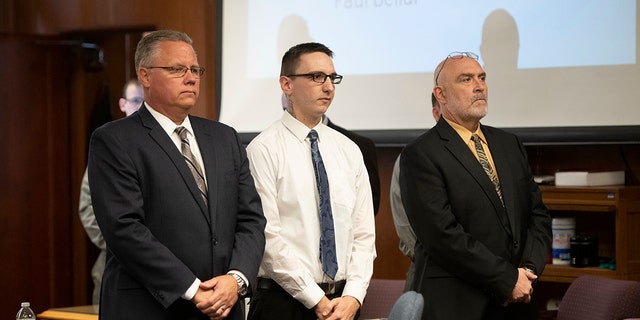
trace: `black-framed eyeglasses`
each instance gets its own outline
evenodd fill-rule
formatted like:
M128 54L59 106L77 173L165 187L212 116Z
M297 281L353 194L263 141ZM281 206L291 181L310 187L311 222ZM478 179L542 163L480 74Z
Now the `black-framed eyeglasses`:
M332 83L335 84L340 84L343 78L343 76L336 74L331 74L329 75L322 72L316 72L314 73L300 74L296 74L286 75L286 77L307 77L313 80L314 82L322 84L326 81L327 78L330 78Z
M440 74L446 63L449 59L453 60L457 60L461 59L465 57L471 58L475 60L478 60L479 56L476 54L472 52L457 52L457 51L449 54L444 61L435 78L435 84L438 85L438 79Z
M195 77L199 78L203 75L205 71L205 67L195 66L188 67L186 66L147 66L144 68L151 69L156 68L163 69L169 72L170 75L176 77L184 77L189 69Z
M134 98L129 98L131 99L124 98L125 100L133 105L138 105L142 103L143 102L143 98L139 97L132 97Z

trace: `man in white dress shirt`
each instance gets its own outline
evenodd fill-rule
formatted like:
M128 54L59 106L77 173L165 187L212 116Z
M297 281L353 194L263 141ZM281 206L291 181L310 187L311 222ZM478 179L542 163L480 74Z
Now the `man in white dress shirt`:
M322 123L322 117L333 100L336 86L343 78L336 73L332 60L333 52L324 45L317 43L303 43L290 48L282 59L280 86L287 99L287 110L281 118L255 138L247 148L250 166L267 220L265 253L258 273L257 290L250 304L249 319L257 320L354 319L366 293L373 270L373 262L376 256L374 220L371 189L367 172L360 149L350 139ZM332 279L323 269L319 247L321 232L319 196L312 159L309 133L314 130L318 133L317 144L327 173L335 239L335 247L338 269Z

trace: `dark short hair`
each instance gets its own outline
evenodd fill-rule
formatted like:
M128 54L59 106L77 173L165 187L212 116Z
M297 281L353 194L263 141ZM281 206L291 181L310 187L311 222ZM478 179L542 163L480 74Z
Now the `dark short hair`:
M310 42L308 43L302 43L292 47L283 55L281 67L281 71L280 76L284 76L295 73L295 71L298 65L301 55L309 53L320 52L327 54L331 58L333 58L333 52L329 48L322 44L314 42Z
M142 38L138 43L135 54L135 67L137 71L142 66L148 65L155 56L159 43L169 41L184 42L192 46L192 39L185 33L173 30L157 30L150 33L142 37Z

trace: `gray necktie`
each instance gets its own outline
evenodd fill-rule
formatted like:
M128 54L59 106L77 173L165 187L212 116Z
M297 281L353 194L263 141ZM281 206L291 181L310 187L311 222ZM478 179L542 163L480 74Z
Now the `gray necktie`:
M200 191L202 197L206 204L208 205L207 189L202 170L200 166L192 153L187 135L187 128L180 126L175 129L175 131L179 136L181 140L181 152L195 180Z

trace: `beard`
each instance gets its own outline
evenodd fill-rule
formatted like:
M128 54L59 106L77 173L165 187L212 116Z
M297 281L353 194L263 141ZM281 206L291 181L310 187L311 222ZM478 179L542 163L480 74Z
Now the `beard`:
M467 109L469 117L477 119L481 119L488 114L488 97L484 94L478 94L473 97L470 104L468 109Z

